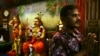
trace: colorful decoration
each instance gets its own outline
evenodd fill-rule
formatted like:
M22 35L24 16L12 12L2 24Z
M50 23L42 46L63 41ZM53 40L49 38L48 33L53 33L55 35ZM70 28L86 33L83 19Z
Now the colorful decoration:
M40 19L41 19L43 15L42 12L40 12L37 14Z

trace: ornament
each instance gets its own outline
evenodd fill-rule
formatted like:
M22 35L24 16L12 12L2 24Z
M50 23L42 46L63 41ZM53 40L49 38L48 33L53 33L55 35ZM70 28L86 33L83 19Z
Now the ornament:
M9 11L7 10L4 11L4 16L8 17L7 16L9 15Z

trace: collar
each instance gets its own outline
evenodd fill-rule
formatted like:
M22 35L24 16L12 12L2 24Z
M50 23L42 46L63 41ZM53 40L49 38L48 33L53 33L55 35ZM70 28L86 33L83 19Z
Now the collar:
M63 33L73 35L74 36L82 34L75 28L74 30L67 29L63 29L62 31Z

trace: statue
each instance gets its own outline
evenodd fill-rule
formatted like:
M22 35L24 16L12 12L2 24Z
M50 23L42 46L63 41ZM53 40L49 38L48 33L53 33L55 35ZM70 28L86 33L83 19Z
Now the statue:
M23 44L23 50L24 56L29 56L27 55L32 56L30 55L39 56L37 55L41 56L45 56L45 49L44 45L45 47L43 40L45 36L45 29L42 24L41 19L39 17L35 17L37 18L34 18L34 25L30 27L30 30L29 34L31 37L27 39L29 40L24 43Z

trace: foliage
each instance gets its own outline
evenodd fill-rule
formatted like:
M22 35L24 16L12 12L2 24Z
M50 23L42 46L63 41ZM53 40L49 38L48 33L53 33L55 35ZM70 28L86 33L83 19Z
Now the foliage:
M54 16L56 13L59 13L62 7L67 4L65 1L61 0L47 0L47 6L46 4L47 8L46 10L50 13L50 15Z
M24 6L19 6L18 9L19 12L18 12L21 17L24 13L24 8L25 10Z

